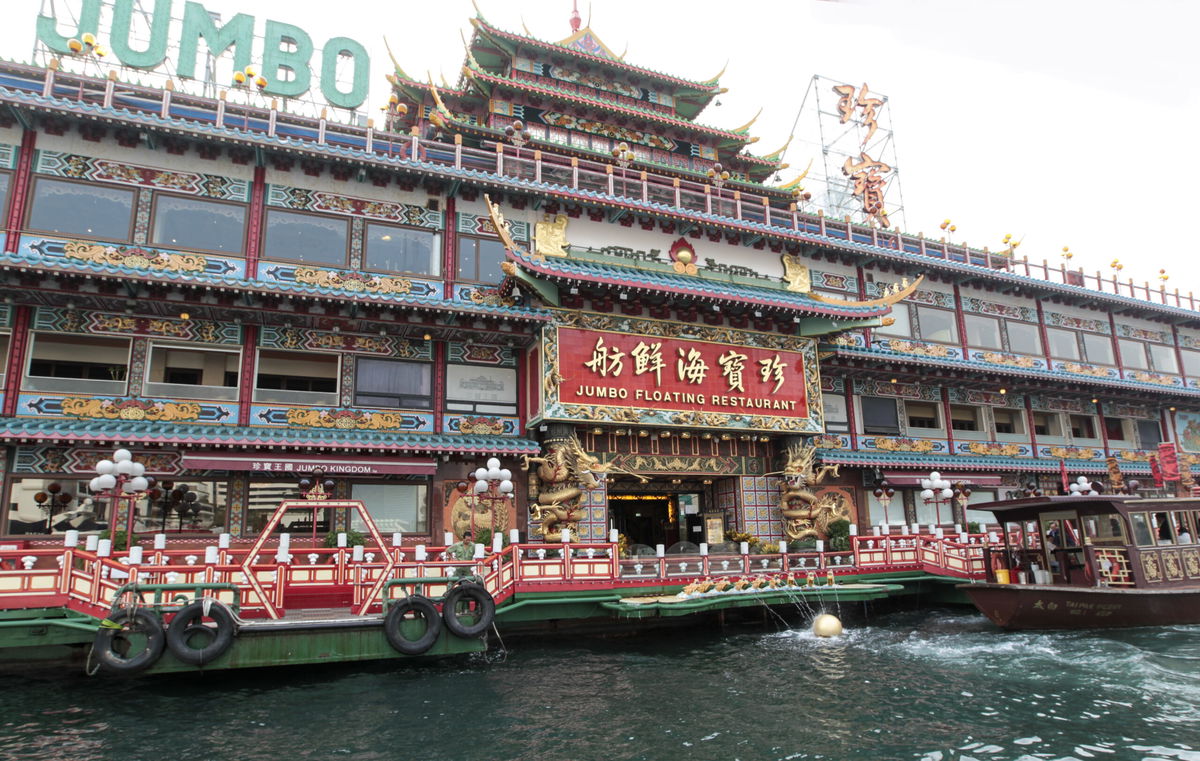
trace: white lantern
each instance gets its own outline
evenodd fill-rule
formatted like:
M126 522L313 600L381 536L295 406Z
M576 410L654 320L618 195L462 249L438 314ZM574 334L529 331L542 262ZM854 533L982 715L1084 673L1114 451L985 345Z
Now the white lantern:
M500 479L504 481L511 480L512 476L512 472L508 469L500 469Z
M932 489L932 481L927 478L925 479L921 479L920 484L923 489Z
M109 474L114 472L115 465L111 460L103 459L96 463L95 468L96 473L100 475Z
M490 458L487 462L487 470L498 470L500 467L500 461L496 458Z
M942 489L941 493L942 499L951 499L953 496L953 490L947 487Z
M132 459L132 455L130 451L126 449L117 449L113 455L113 461L117 463L124 461L129 461Z
M145 467L142 463L134 462L133 461L131 475L136 476L143 476L145 473Z
M506 479L501 481L499 485L499 489L502 494L508 494L512 492L514 488L513 483L509 480Z
M486 477L489 480L496 481L501 480L501 471L497 468L487 470Z
M488 481L483 480L477 480L474 485L473 489L476 494L481 494L487 491L489 487Z
M117 474L130 476L133 472L133 463L129 460L124 460L116 462L115 466L115 471Z
M100 476L92 478L89 484L89 489L94 492L100 491L101 487L99 486L99 482Z
M932 471L930 474L930 480L936 481L941 479L941 474L937 471Z
M135 490L132 481L125 481L121 486L121 492L125 494L131 494L135 493Z
M132 491L138 492L145 491L149 486L148 480L142 476L136 476L129 481L129 485L132 487Z
M1089 486L1090 484L1089 479L1085 476L1079 476L1075 481L1082 486Z
M927 500L932 500L934 496L934 492L929 488L925 488L921 493L922 499Z
M480 481L487 479L487 469L483 468L478 468L474 473L475 478Z

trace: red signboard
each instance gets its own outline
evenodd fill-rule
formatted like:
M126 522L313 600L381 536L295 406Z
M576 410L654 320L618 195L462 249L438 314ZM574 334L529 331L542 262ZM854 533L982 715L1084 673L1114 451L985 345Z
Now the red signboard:
M1159 460L1162 476L1165 481L1176 481L1180 480L1180 475L1176 449L1174 442L1163 442L1158 445Z
M706 341L578 329L558 328L559 371L561 375L558 400L565 405L579 404L664 410L697 411L740 415L805 418L809 415L804 358L800 352Z

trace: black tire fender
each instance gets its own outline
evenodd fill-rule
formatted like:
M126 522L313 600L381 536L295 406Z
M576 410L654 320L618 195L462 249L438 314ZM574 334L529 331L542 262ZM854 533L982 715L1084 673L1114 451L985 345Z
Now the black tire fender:
M424 596L415 595L395 601L390 607L383 623L384 633L390 645L398 652L408 655L419 655L429 650L438 641L443 625L442 618L433 602ZM402 628L407 613L412 613L426 621L426 631L417 639L409 640L404 635Z
M442 614L444 624L448 631L460 638L473 638L485 633L491 626L495 617L495 601L483 586L473 582L463 582L452 589L444 598ZM464 623L457 615L457 605L465 600L469 600L475 603L478 619L472 624Z
M146 609L137 609L132 614L132 621L129 611L122 609L111 613L106 622L120 626L103 626L97 631L93 644L93 656L102 670L115 674L132 674L145 670L157 662L165 649L166 638L162 624L156 615ZM129 655L121 654L115 647L118 638L127 628L143 634L147 640L145 646L136 653Z
M212 662L222 655L232 646L236 630L236 623L232 613L224 604L211 600L207 602L209 611L205 612L206 600L196 600L183 607L175 615L166 631L166 645L173 655L182 662L190 665L201 666ZM189 642L191 637L201 629L206 629L212 633L212 641L200 648L192 647ZM205 617L211 619L216 623L215 629L201 623Z

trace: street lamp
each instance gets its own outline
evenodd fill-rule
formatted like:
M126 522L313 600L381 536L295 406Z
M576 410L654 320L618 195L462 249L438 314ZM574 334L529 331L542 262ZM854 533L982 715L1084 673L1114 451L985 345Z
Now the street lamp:
M934 504L937 523L941 524L940 508L942 504L949 503L954 499L955 495L950 482L942 478L940 472L932 471L928 478L921 480L922 491L921 496L927 505L931 503Z
M490 458L487 462L487 466L478 468L473 474L476 480L472 488L473 500L471 507L471 532L475 534L475 516L480 510L481 505L485 500L491 509L492 525L488 527L494 534L495 524L496 502L502 503L512 498L514 487L511 470L502 467L498 458Z
M111 460L103 459L96 463L95 468L96 475L89 484L90 489L110 499L114 507L113 516L114 521L118 519L120 500L124 499L128 500L128 511L126 531L126 547L131 546L134 533L135 519L135 502L153 485L153 479L145 476L145 465L133 461L131 451L122 448L115 451ZM116 540L116 526L111 524L112 539Z
M504 133L513 144L519 151L524 145L532 139L532 134L526 129L526 125L520 120L515 120L505 128Z
M1094 496L1100 493L1094 488L1094 484L1085 476L1079 476L1074 483L1069 484L1070 496Z
M718 162L712 165L707 171L707 176L715 187L720 190L723 186L730 178L730 173L724 169L722 164Z
M886 478L880 478L875 481L874 495L881 505L884 512L883 519L883 525L890 525L888 510L890 503L896 492Z

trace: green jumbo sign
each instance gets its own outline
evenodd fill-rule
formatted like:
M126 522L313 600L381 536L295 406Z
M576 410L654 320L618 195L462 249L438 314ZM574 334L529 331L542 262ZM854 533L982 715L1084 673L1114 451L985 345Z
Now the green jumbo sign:
M315 49L311 36L297 26L271 20L265 20L264 44L259 61L253 61L255 18L241 12L219 26L200 2L185 1L181 25L173 25L173 0L155 0L150 25L150 38L144 49L133 49L130 36L135 0L114 0L110 33L103 40L121 65L141 69L154 69L164 64L172 40L177 41L178 53L176 75L194 80L201 43L215 57L233 48L233 69L240 70L253 62L258 63L268 82L265 93L286 97L299 97L310 91L314 73L309 64ZM370 65L368 52L361 43L345 37L333 37L325 43L320 63L319 88L324 99L334 107L357 109L367 98ZM37 38L53 52L68 55L68 38L58 33L56 17L42 15L37 19ZM71 37L78 37L89 32L98 37L102 0L83 0L78 28ZM353 71L350 91L339 90L336 78L338 58L349 57Z

